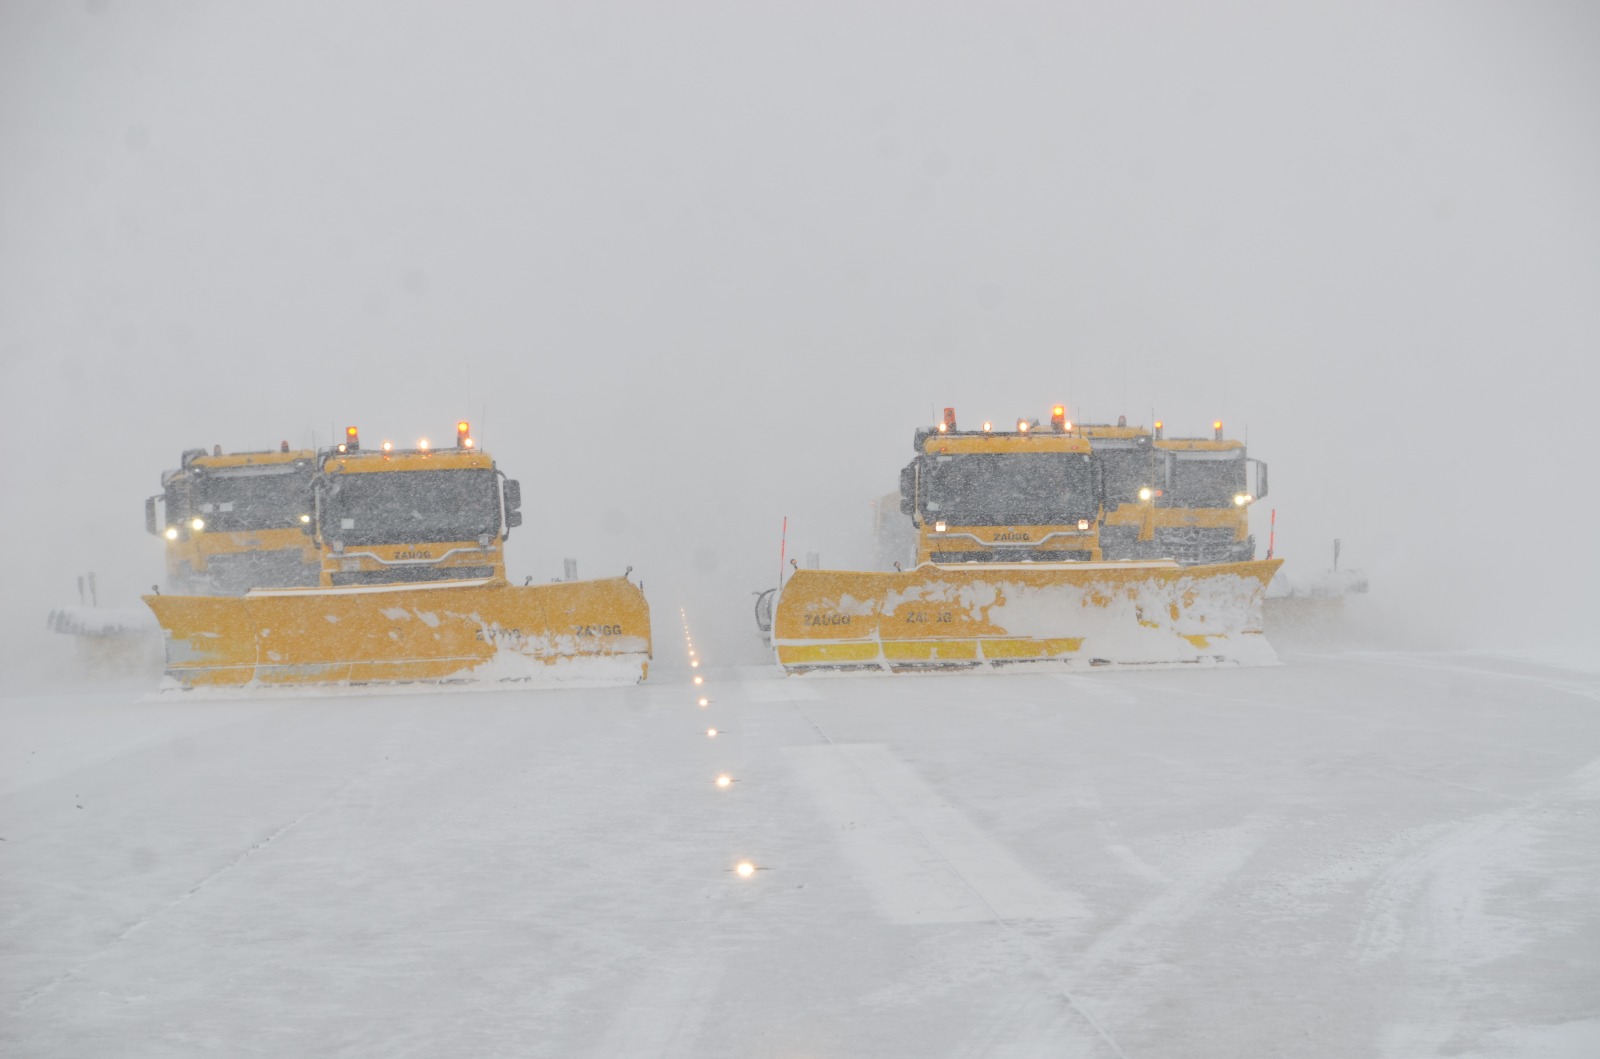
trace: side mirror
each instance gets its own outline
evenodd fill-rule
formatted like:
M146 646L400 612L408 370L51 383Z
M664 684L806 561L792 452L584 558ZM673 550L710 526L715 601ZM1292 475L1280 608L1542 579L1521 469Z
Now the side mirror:
M160 531L158 527L156 515L156 502L159 497L151 496L145 501L145 519L147 532L152 535L159 535Z
M520 526L523 520L520 510L521 499L520 484L515 480L506 479L503 486L503 493L505 509L505 522L507 530Z
M913 516L915 501L915 478L916 464L914 461L902 468L900 474L900 509L903 515Z

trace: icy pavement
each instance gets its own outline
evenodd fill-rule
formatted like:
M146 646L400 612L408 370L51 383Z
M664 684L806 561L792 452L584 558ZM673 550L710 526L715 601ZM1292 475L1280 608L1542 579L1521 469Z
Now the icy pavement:
M677 669L638 688L205 702L82 692L0 699L0 1053L18 1056L148 1055L887 1056L1594 1056L1600 1045L1600 674L1520 660L1441 654L1283 652L1282 668L1032 675L782 680L766 670Z

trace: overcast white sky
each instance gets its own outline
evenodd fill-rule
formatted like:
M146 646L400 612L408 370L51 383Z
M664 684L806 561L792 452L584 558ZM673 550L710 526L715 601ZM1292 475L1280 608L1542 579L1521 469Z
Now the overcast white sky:
M1199 432L1219 415L1270 465L1279 553L1317 570L1336 536L1398 615L1474 641L1535 636L1551 624L1593 636L1600 578L1589 440L1600 345L1600 7L1588 3L971 4L73 3L0 0L0 407L12 457L0 462L7 669L40 650L48 608L75 601L75 575L97 570L104 602L127 603L161 575L161 545L143 532L142 502L184 447L320 443L350 422L370 441L446 435L462 415L525 492L528 523L510 542L511 572L550 578L573 555L586 576L636 567L667 636L678 604L744 643L749 590L773 583L780 519L790 516L790 554L819 549L830 566L866 560L871 498L894 488L915 426L949 403L970 423L1069 405L1084 419L1163 417L1172 431Z

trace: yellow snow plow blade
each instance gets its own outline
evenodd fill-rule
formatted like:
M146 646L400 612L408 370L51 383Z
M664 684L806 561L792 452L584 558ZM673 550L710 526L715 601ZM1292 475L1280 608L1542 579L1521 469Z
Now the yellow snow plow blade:
M648 607L640 587L621 577L516 587L498 579L340 588L257 589L242 597L144 596L164 631L168 687L249 687L416 682L474 682L521 681L545 685L637 683L646 676L651 647Z
M1261 632L1265 588L1282 559L1187 567L1170 562L924 564L904 573L796 570L780 592L773 619L773 642L779 663L788 673L862 669L902 671L997 667L1038 661L1080 665L1204 663L1273 664L1277 659Z

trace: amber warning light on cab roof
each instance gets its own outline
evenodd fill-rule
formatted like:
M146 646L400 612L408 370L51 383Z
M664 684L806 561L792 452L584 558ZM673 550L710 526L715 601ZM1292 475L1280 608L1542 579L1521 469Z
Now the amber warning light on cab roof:
M470 424L466 421L460 421L456 424L457 434L457 448L469 449L474 446L474 442L470 435Z

